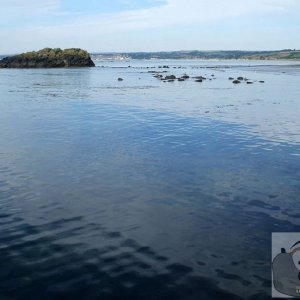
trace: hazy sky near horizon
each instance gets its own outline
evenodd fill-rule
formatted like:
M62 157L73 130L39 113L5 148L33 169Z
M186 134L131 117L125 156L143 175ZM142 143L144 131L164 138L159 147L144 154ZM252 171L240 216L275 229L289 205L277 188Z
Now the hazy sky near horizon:
M40 49L46 47L79 47L92 51L106 52L115 51L139 51L182 50L235 50L268 50L288 48L295 48L300 49L300 0L187 0L49 0L0 0L0 53L7 54Z

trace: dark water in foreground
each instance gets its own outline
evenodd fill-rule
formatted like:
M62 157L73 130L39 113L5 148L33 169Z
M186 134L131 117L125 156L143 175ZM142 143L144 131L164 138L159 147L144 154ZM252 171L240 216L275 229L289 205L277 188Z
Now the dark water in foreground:
M0 299L237 299L269 299L271 290L271 232L300 231L300 140L299 69L285 68L284 74L279 67L247 67L239 66L210 69L216 62L127 62L123 63L105 63L106 68L58 70L0 70L0 262ZM157 64L182 65L187 69L168 69L169 73L213 76L217 79L198 84L191 80L186 82L163 83L152 77L146 68ZM233 86L227 78L232 75L241 75L256 80L266 80L263 84ZM124 77L124 82L117 82L117 77ZM125 68L125 64L131 64L133 68Z

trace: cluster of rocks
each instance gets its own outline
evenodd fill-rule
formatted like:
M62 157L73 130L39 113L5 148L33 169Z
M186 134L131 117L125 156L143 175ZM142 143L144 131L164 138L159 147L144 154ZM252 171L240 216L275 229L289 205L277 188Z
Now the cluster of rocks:
M191 77L189 75L185 74L179 77L177 77L174 75L165 75L162 73L167 73L167 71L147 71L152 74L153 74L154 78L156 78L164 82L170 82L179 81L181 82L191 78L194 79L195 82L199 82L200 83L206 80L210 80L216 79L215 75L213 74L210 75L209 78L203 76L199 76ZM240 77L235 78L231 77L227 78L232 81L233 84L239 84L243 82L247 84L252 84L257 81L254 81L247 78L239 76ZM264 83L264 81L260 79L259 83Z
M163 66L158 66L159 69L170 69L168 68L178 69L176 68L181 69L185 67L180 66L175 66L171 67L167 65L161 65ZM150 68L154 68L156 67L152 67ZM148 66L147 68L149 68Z
M176 76L172 74L167 74L170 72L167 70L150 70L146 73L152 74L154 78L155 78L163 82L174 82L176 81L183 82L189 79L193 79L195 83L196 82L201 83L207 80L211 81L216 79L216 76L213 74L207 76L207 77L200 75L202 76L194 76L192 77L186 74L186 73L180 76ZM240 76L236 78L232 77L227 78L234 84L239 84L243 82L247 84L252 84L255 82L264 83L263 79L259 81L255 80L251 80L245 77ZM158 66L159 69L168 69L171 67L164 65L162 66ZM123 78L118 78L118 81L123 81ZM154 68L156 67L152 67L150 68Z
M227 78L232 81L233 84L239 84L243 82L246 82L246 84L252 84L255 82L247 78L243 77L240 76L240 77L235 78L231 77ZM257 81L260 83L264 83L264 81L260 80L261 81Z
M177 80L177 81L181 82L186 81L186 80L191 78L190 76L186 74L183 75L179 77L177 77L174 75L167 75L165 76L161 74L158 72L152 72L154 71L150 72L155 74L154 77L164 82L173 82ZM191 77L193 78L195 82L202 82L207 79L206 77L202 76L198 76L194 77ZM211 80L213 79L208 79Z
M166 65L161 65L163 66L152 66L150 67L148 66L144 68L149 69L153 69L157 68L162 69L171 69L169 68L177 69L186 69L186 67L180 66L175 66L171 67Z

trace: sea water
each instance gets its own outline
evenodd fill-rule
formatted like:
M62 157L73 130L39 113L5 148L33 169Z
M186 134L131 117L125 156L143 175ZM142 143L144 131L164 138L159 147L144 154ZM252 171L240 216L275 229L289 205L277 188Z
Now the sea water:
M271 290L271 232L300 232L300 66L286 62L210 61L153 61L96 61L96 68L42 69L0 69L0 76L0 295L2 299L198 299L269 299ZM186 74L191 77L183 82L164 82L152 76L156 74L181 76ZM247 77L254 84L247 84L245 80L235 86L228 77ZM201 83L195 81L194 76L204 76L208 78Z

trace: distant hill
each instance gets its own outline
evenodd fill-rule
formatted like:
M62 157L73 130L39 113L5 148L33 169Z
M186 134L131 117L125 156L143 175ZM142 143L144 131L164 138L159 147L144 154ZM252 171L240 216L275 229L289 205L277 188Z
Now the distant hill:
M262 60L300 60L300 50L284 49L286 50L272 51L235 51L237 50L229 51L200 51L196 50L188 51L182 51L160 52L144 52L122 53L96 53L92 54L93 59L159 59L239 59Z
M0 68L48 68L71 67L91 67L95 66L88 52L84 50L78 48L74 48L62 50L59 48L46 48L36 52L34 51L12 56L5 57L0 60Z

